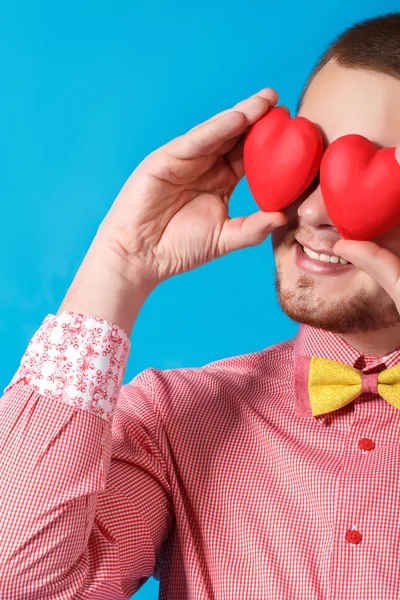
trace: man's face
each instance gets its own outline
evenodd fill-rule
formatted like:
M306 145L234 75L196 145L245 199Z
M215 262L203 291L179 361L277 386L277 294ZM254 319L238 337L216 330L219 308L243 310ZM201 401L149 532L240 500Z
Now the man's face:
M311 258L306 266L296 263L296 252L303 251L296 238L311 249L326 250L326 254L333 254L333 246L341 237L327 212L317 179L303 195L283 211L288 217L287 224L272 232L272 242L276 265L276 277L275 282L278 300L283 311L293 320L340 334L377 331L400 324L400 316L393 301L384 289L362 270L352 265L345 267L332 265L331 273L324 273L317 270L323 264ZM390 76L369 71L344 68L331 61L318 74L309 87L298 115L306 117L319 126L327 145L339 137L351 133L359 134L368 138L380 147L392 147L400 144L400 81ZM400 224L391 230L372 240L400 256ZM376 199L376 211L379 212L379 195Z

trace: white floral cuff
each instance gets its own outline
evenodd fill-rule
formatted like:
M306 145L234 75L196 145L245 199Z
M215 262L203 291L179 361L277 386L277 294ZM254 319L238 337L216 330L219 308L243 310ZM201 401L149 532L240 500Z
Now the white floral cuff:
M118 396L122 385L130 350L130 341L124 330L117 325L100 318L87 316L69 311L64 311L60 316L48 315L32 338L22 359L18 369L5 392L22 380L33 387L37 392L87 411L104 419L111 424Z

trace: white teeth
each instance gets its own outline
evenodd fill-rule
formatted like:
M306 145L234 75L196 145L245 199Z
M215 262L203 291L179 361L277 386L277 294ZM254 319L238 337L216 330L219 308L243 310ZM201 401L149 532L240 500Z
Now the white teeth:
M309 249L304 246L302 246L303 250L304 253L311 258L322 261L323 262L338 263L345 264L351 264L347 260L341 257L336 256L332 256L325 254L319 254Z
M325 254L321 254L320 256L319 254L319 259L324 262L330 262L330 256Z

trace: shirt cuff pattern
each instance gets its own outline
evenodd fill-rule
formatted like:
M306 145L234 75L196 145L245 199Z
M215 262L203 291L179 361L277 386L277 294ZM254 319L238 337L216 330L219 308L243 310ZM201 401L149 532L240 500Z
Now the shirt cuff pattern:
M5 392L21 380L30 385L40 394L54 398L70 405L87 411L104 419L111 425L113 416L130 352L130 341L124 330L115 324L100 318L88 316L70 311L65 311L58 316L48 315L31 340L16 372Z

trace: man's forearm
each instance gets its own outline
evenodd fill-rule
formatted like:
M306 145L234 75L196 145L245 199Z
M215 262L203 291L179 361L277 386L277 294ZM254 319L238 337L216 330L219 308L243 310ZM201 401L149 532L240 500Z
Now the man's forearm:
M140 269L135 272L132 266L128 267L125 261L104 242L101 235L95 237L57 313L59 316L63 311L68 310L90 316L99 317L121 326L129 337L141 308L154 287L146 278Z

